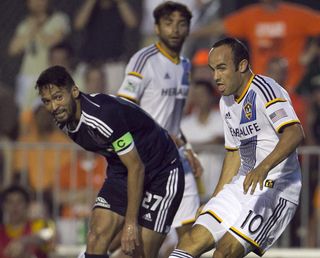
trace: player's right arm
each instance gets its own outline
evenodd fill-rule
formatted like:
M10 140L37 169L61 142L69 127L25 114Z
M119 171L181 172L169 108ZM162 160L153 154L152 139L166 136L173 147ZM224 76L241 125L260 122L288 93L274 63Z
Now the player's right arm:
M240 157L239 150L227 150L224 160L223 164L222 169L218 183L214 191L212 196L216 195L222 190L223 186L231 181L233 177L237 174L240 167Z
M123 252L128 255L132 255L136 247L140 245L140 240L138 222L138 217L139 207L141 200L143 188L144 176L145 167L139 156L137 149L134 147L131 151L123 155L120 155L119 157L121 161L126 167L128 172L127 187L127 195L128 199L124 225L122 230L121 245Z

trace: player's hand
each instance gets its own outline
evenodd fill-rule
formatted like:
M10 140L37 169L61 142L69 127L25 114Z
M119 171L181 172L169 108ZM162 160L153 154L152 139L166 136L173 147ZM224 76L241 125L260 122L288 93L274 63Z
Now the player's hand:
M254 169L247 174L243 183L244 192L246 195L248 191L251 186L250 194L252 195L254 192L258 183L260 186L260 190L262 190L264 181L266 178L269 171L265 169L260 166L258 166L258 167Z
M196 153L194 153L192 149L186 149L185 152L185 154L189 162L192 169L193 173L195 177L199 177L201 176L203 172L203 168Z
M121 248L123 252L127 255L132 256L136 250L136 248L140 246L140 243L139 228L137 224L138 223L130 223L126 222L123 228L123 231L121 239Z

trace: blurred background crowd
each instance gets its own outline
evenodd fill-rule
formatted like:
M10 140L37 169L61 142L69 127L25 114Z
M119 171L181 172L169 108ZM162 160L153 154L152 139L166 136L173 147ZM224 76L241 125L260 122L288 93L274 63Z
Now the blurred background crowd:
M78 149L56 128L49 115L42 106L34 89L35 81L42 70L52 65L64 65L72 75L80 89L86 92L99 92L115 94L122 81L126 64L133 53L155 40L152 11L162 0L1 0L0 5L0 178L3 201L8 197L8 187L25 186L30 196L19 201L27 203L28 207L16 205L29 220L45 219L37 232L41 232L41 244L45 243L45 250L51 250L52 235L59 244L83 244L85 238L78 231L71 235L70 225L85 232L85 223L97 190L105 178L106 163L102 157ZM207 61L208 52L213 42L225 35L237 37L248 45L251 55L254 72L272 77L287 89L308 137L301 149L300 156L304 173L304 190L302 198L305 209L299 212L289 239L283 240L282 245L310 247L320 246L320 162L320 2L316 0L281 1L277 0L227 0L178 0L188 6L193 13L190 35L182 52L192 61L191 87L187 106L181 128L198 153L205 172L198 184L203 203L208 199L219 177L223 154L223 128L218 108L219 96L215 91ZM10 221L11 215L6 215L9 209L2 200L2 224L18 224ZM18 228L10 230L13 238L25 234L33 234L33 230L25 231ZM10 252L16 248L6 248L6 255L14 257ZM272 2L282 2L281 7L275 8ZM25 196L24 191L18 189L15 194ZM3 227L0 231L0 250L2 242ZM68 237L59 231L70 232ZM51 229L44 232L41 228Z

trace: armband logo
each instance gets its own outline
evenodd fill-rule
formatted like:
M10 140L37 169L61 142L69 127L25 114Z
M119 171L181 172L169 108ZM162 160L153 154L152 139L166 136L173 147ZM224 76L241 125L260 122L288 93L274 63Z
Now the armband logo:
M123 135L118 139L112 143L112 145L115 151L117 152L121 151L131 145L133 141L133 138L129 131L127 133Z
M125 145L125 144L124 140L121 139L116 142L116 143L119 148L123 148Z

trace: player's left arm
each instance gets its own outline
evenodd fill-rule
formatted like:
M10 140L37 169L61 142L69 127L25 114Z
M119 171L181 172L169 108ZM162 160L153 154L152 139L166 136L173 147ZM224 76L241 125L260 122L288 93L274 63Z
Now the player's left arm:
M299 123L294 123L284 127L280 135L280 139L278 143L272 152L254 169L248 173L245 179L243 184L244 192L247 193L251 185L251 189L250 193L253 194L258 183L260 185L260 189L262 190L264 181L269 171L280 163L286 158L293 152L295 151L298 146L304 139L304 133L302 127Z
M123 252L128 255L132 255L135 248L140 245L140 239L138 223L138 216L139 208L142 196L144 177L145 168L143 163L136 148L134 146L133 149L123 155L119 155L120 160L126 167L128 172L127 191L128 200L127 209L125 217L125 222L123 227L123 231L121 239L121 244Z

